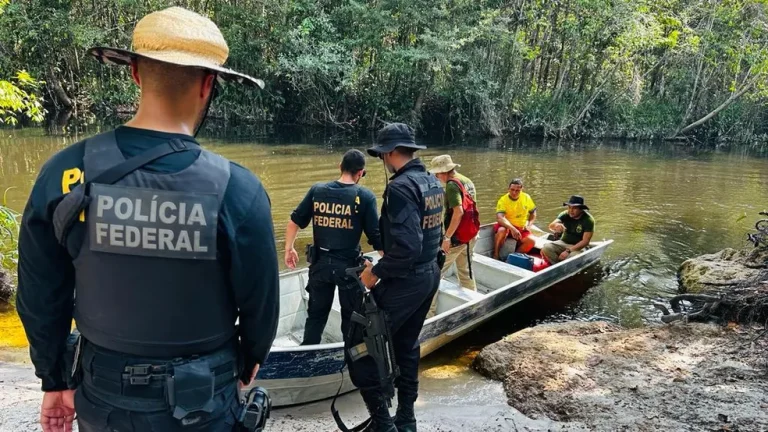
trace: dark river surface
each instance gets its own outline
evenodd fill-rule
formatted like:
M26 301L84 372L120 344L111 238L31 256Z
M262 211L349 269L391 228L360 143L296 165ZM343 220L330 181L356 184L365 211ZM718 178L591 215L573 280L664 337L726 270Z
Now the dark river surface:
M595 238L616 240L597 266L504 313L426 360L430 363L461 361L463 355L512 331L537 322L570 319L610 319L626 325L640 325L657 317L649 302L673 295L677 287L676 270L685 259L729 247L742 247L759 211L768 208L768 159L763 152L743 150L697 150L687 146L652 143L529 141L514 139L455 141L449 144L431 143L421 156L426 161L439 154L449 153L461 167L458 171L474 180L483 223L494 221L495 201L505 192L510 178L521 177L538 207L538 225L543 228L562 210L562 204L571 194L583 194L596 220ZM290 213L313 183L337 178L340 156L349 148L365 149L371 139L295 139L267 137L255 139L202 138L201 143L207 148L249 168L261 178L271 198L279 255L282 263L284 228ZM12 187L7 194L9 206L21 212L40 167L56 151L97 131L77 136L48 135L43 129L0 130L0 191ZM385 176L379 160L369 158L368 174L362 183L380 196L384 188ZM14 330L7 312L0 324L7 335ZM307 243L311 237L311 230L301 232L299 243Z

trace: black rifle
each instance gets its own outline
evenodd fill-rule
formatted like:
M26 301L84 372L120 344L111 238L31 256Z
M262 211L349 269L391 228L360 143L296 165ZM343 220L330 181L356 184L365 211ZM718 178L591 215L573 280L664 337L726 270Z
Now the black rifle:
M376 364L378 370L380 386L387 398L393 398L395 394L394 389L394 381L399 374L399 369L395 362L394 351L388 320L385 312L379 309L371 293L367 291L359 277L359 272L365 269L365 265L358 267L346 269L346 275L354 277L364 294L361 307L361 313L354 311L351 316L351 322L360 325L363 331L363 342L349 348L348 353L353 362L370 355Z
M399 369L395 361L394 351L389 323L385 312L378 307L372 294L366 288L358 275L367 267L363 266L346 269L346 274L355 279L363 295L360 310L352 313L350 327L347 342L352 345L352 339L356 325L361 328L363 342L346 349L351 361L354 362L367 356L371 356L377 367L380 388L391 406L391 399L395 396L394 381L399 375ZM344 432L357 432L362 430L371 422L370 418L351 429L346 427L335 407L336 397L331 406L332 414L340 430Z

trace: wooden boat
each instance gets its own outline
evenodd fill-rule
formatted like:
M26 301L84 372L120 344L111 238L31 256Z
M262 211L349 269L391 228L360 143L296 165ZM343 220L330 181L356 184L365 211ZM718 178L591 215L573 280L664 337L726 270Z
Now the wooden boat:
M426 320L419 339L422 357L430 353L475 328L490 318L516 303L580 272L598 261L612 240L593 242L587 250L564 261L535 273L494 259L490 257L493 246L493 228L489 225L481 228L474 251L473 270L477 284L477 292L459 287L452 269L441 282L437 300L437 315ZM346 373L340 373L343 363L343 346L340 328L340 309L337 295L320 344L300 347L305 322L308 298L305 288L308 277L308 268L281 273L280 322L270 356L259 372L255 384L267 388L276 407L311 402L334 396L341 385L342 393L355 389ZM548 240L537 239L537 248L543 246ZM379 254L369 255L376 260Z

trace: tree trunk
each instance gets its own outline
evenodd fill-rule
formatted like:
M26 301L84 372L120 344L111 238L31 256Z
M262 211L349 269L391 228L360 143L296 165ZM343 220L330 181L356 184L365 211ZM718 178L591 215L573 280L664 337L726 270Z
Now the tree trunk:
M693 110L698 92L698 87L700 80L704 64L703 58L700 57L698 66L691 94L687 108L681 120L679 125L675 131L671 136L677 136L681 131L683 127L686 123L688 119L693 112Z
M757 74L754 78L749 81L737 92L733 94L724 102L714 110L705 116L687 126L678 132L677 135L684 134L700 126L716 116L720 112L729 106L739 98L755 84L762 74ZM669 137L674 138L675 136Z
M528 64L530 68L529 72L530 72L529 76L523 78L528 81L526 81L526 91L530 93L536 72L536 67L538 63L540 58L540 54L531 61ZM536 28L531 45L532 49L534 49L537 47L539 38L540 30L540 26L537 24Z
M48 76L48 83L51 87L51 89L57 101L67 109L72 109L74 105L72 101L66 93L62 86L60 82L56 77L54 72L53 67L49 67Z

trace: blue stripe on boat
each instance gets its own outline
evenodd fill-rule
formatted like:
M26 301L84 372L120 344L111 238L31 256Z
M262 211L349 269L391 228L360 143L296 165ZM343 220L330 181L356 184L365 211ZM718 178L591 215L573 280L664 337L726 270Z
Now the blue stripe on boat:
M275 351L271 353L263 367L259 369L258 379L262 380L269 379L282 379L314 377L334 374L339 372L343 365L343 352L341 348L330 349L299 351Z

